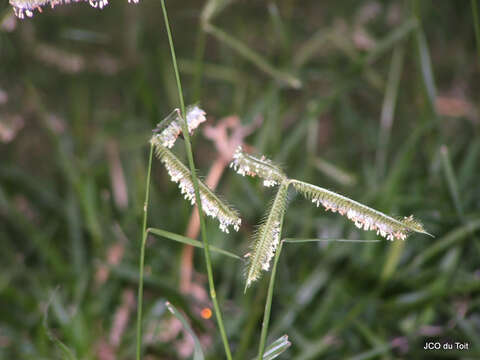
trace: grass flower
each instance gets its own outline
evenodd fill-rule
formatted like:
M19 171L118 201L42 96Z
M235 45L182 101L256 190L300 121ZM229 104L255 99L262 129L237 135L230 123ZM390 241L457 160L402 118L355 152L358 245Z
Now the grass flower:
M240 145L235 152L230 167L234 169L239 174L243 176L248 175L253 177L258 176L263 179L263 186L270 187L281 184L286 178L286 176L277 165L273 164L273 162L263 156L259 158L248 154L243 151Z
M411 232L417 232L431 235L425 230L420 222L414 219L412 215L398 219L387 215L341 195L317 186L296 180L290 180L291 183L295 189L307 198L311 200L317 207L321 205L328 211L337 212L342 215L353 221L358 228L365 230L373 230L379 235L389 240L400 239L404 241Z
M161 144L155 135L151 141L155 148L156 155L165 166L170 177L173 182L177 183L184 197L193 205L195 204L195 195L193 183L190 171L169 149ZM235 231L238 231L241 224L241 220L236 211L232 209L216 196L204 183L198 180L203 212L207 215L213 218L217 218L220 224L219 227L223 232L229 233L229 227L232 226Z
M102 9L109 4L109 0L9 0L9 2L13 8L14 12L17 17L22 19L26 16L28 17L32 17L35 9L42 13L42 8L49 5L52 9L58 5L68 4L76 2L88 2L92 7ZM129 3L138 3L140 0L128 0Z
M248 258L247 273L247 278L246 289L254 282L260 278L262 271L269 271L271 261L280 242L283 219L285 213L288 189L288 181L284 181L280 186L274 199L265 221L259 227L254 237L254 241Z
M426 232L422 224L411 216L398 219L387 215L346 197L320 187L298 180L290 179L270 160L263 156L259 158L247 154L239 147L234 154L234 158L230 165L240 175L258 176L263 179L264 186L271 186L280 185L279 189L265 221L261 224L255 236L249 259L247 271L247 288L255 281L259 279L262 271L269 271L270 263L280 243L283 219L285 212L287 191L290 184L305 197L313 202L317 207L321 205L328 211L336 212L347 217L359 228L365 230L372 230L388 240L400 239L405 240L412 231L433 236Z
M182 131L182 127L181 123L182 119L179 109L174 109L165 119L160 122L154 130L155 135L154 136L156 142L168 148L172 148L176 140ZM205 111L194 105L188 107L186 115L189 133L192 134L195 129L202 123L206 121Z

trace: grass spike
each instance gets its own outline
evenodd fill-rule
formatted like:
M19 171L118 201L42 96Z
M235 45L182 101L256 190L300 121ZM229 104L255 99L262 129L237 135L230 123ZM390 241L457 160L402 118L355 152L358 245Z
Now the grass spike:
M31 17L34 15L34 11L42 12L42 8L46 6L50 6L53 10L54 6L73 3L80 2L88 2L92 7L102 9L109 4L109 0L9 0L10 5L12 6L15 14L19 19L24 19L26 14L27 17ZM128 0L129 3L138 3L140 0Z
M297 191L318 206L322 205L327 211L337 212L353 221L358 228L365 230L374 230L379 235L389 240L400 239L405 240L411 231L425 234L433 236L426 231L420 222L413 218L413 215L399 219L394 218L339 194L311 184L296 180L290 180L290 182Z
M270 263L280 242L281 234L281 229L286 208L286 204L289 181L283 181L278 189L277 193L273 201L265 221L260 225L255 235L254 241L248 258L247 275L247 281L245 290L254 282L260 278L262 271L268 271L270 267Z
M182 117L179 109L175 109L163 120L157 124L157 127L153 130L155 141L168 148L172 148L176 140L182 131ZM186 115L189 133L192 134L195 129L202 123L206 121L206 112L194 104L186 108Z
M253 177L258 176L263 179L263 186L269 187L281 184L288 179L287 178L280 168L271 161L263 156L259 158L245 153L240 145L235 152L230 167L234 169L239 174L243 176L248 175Z
M165 166L170 177L173 182L177 183L183 195L193 205L196 203L193 183L190 170L167 148L160 143L158 138L154 135L151 141L155 149L155 154ZM204 183L198 180L200 195L202 203L202 209L205 214L213 218L217 218L220 223L219 228L224 232L229 233L229 226L233 226L234 230L238 231L241 224L241 220L237 212L233 210L216 196Z

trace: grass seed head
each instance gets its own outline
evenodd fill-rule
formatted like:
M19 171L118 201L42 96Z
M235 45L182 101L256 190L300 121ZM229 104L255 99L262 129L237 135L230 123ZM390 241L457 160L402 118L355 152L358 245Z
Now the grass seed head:
M200 196L202 204L202 209L205 214L213 218L217 218L219 222L219 228L224 232L229 233L230 225L236 231L240 230L241 220L237 212L230 207L217 197L202 181L198 180ZM167 148L158 143L154 143L156 155L164 165L172 181L177 183L184 198L194 205L196 200L194 187L190 170Z
M284 181L280 186L275 197L265 220L259 227L254 237L254 240L248 258L246 289L261 277L263 271L269 271L271 261L281 241L281 229L286 208L287 195L288 191L288 181Z
M389 240L400 239L404 241L411 232L427 233L420 222L414 219L412 215L401 219L397 219L380 212L348 198L333 192L298 180L290 180L295 189L307 198L311 200L317 207L321 205L328 211L337 212L354 222L357 227L364 230L373 230L379 235Z
M255 157L244 152L240 145L235 152L230 167L234 169L239 174L243 176L248 175L253 177L258 176L263 179L263 186L270 187L281 184L286 178L285 174L281 170L281 169L270 160L264 157Z
M182 118L179 109L176 109L160 122L154 130L154 134L152 137L152 142L153 144L157 143L168 148L172 148L182 131ZM202 123L206 121L205 111L195 105L187 107L186 115L189 134L192 134L195 129Z
M52 9L58 5L68 4L78 2L88 2L92 7L102 9L109 4L109 0L9 0L10 5L13 7L14 12L17 17L21 19L25 18L25 16L29 17L33 17L35 9L42 13L42 8L49 5ZM129 3L138 3L140 0L128 0Z

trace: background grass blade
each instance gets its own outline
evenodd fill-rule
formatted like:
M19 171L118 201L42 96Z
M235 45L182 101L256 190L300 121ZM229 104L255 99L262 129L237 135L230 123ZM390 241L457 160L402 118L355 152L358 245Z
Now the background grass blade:
M265 350L265 352L263 356L263 360L272 360L276 358L286 351L291 345L291 343L288 338L288 335L284 335L279 338L270 344Z
M407 242L373 242L376 232L363 232L338 215L322 211L293 193L283 235L309 242L285 243L277 268L266 346L286 332L295 344L276 359L348 359L354 357L420 359L439 356L480 358L478 315L480 232L479 222L480 186L479 85L479 1L294 1L166 0L185 99L189 104L198 100L209 116L192 138L195 169L206 174L213 160L231 154L216 147L204 131L212 125L221 139L242 141L246 152L267 155L294 177L346 195L359 202L393 215L416 215L436 238L414 235ZM141 1L135 6L119 0L100 10L81 4L36 10L33 18L16 19L7 0L0 13L0 346L1 359L62 359L61 351L42 326L49 289L62 286L48 312L48 324L51 332L79 359L102 359L106 351L122 359L135 359L135 301L124 308L123 294L135 292L140 280L138 258L148 165L147 142L162 116L180 105L175 73L162 20L162 1ZM181 358L180 348L186 336L193 355L194 345L187 333L165 340L163 332L172 321L184 332L177 318L159 314L167 297L184 315L202 343L206 359L226 358L217 319L198 318L198 311L209 304L207 277L197 273L205 268L203 239L185 233L193 209L180 196L158 161L152 169L147 227L165 230L201 241L203 248L194 251L190 291L180 286L183 242L149 233L145 252L142 357ZM224 329L235 346L235 360L257 357L260 333L269 283L269 275L244 295L243 263L211 250L215 292L225 317ZM261 220L276 188L264 188L258 178L243 178L230 171L222 174L217 190L243 214L241 231L224 236L213 221L205 220L207 240L220 249L240 256L247 252L247 237ZM258 55L274 69L302 80L300 91L262 69L231 46L203 29L208 22ZM422 349L426 337L469 342L471 350L451 353L427 353ZM435 90L435 99L427 93L417 37L418 27L423 33ZM111 334L118 333L117 314L129 314L119 345L110 342ZM381 136L388 133L380 122L383 107L384 120L394 115L386 149L379 149ZM440 149L446 146L456 185L449 185ZM172 151L190 170L184 140L179 138ZM377 170L379 150L385 154L383 170ZM245 137L240 131L258 125ZM455 198L459 199L463 220L459 216ZM393 338L395 347L381 352ZM217 125L228 124L223 135Z
M380 117L380 129L378 139L378 145L376 157L376 167L377 177L383 177L385 172L388 147L392 130L395 110L397 103L400 81L402 73L405 50L403 45L399 45L394 50L390 67L385 94Z
M411 18L406 21L401 25L397 27L381 41L374 48L368 55L365 62L368 64L372 64L373 63L386 52L395 46L400 41L407 37L412 31L418 28L418 22L415 18Z
M44 311L43 320L43 328L46 333L48 337L55 345L60 351L63 360L77 360L77 358L72 350L68 346L58 339L58 338L50 329L48 323L48 314L50 306L51 305L58 290L57 287L52 293L47 303Z
M295 89L299 89L302 85L301 81L296 77L290 74L277 69L270 64L266 59L251 49L243 43L212 24L209 23L204 25L204 29L213 36L233 49L246 59L253 63L253 64L276 80L289 86Z
M472 14L474 23L475 35L478 57L477 61L480 62L480 24L478 7L477 0L471 0Z
M193 359L196 360L204 360L204 356L200 341L196 335L188 322L185 318L170 302L166 302L166 305L169 311L182 323L183 327L188 334L193 337L194 343L194 352Z
M458 215L459 219L463 221L464 217L463 213L463 209L460 198L458 185L456 177L454 173L452 164L450 158L448 148L443 144L440 149L441 160L444 173L453 202Z
M428 102L432 112L436 115L436 99L437 93L434 75L433 65L431 59L430 53L424 31L422 27L418 26L415 32L415 40L417 49L419 66L423 83L427 97Z

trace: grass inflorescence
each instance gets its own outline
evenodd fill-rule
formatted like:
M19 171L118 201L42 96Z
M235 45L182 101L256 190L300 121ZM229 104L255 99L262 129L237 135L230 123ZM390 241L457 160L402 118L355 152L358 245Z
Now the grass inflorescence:
M95 8L102 9L109 4L109 0L9 0L9 2L12 6L16 16L22 20L25 16L30 17L34 16L34 11L42 12L42 8L47 6L53 8L60 5L68 4L78 2L88 2L91 7ZM128 0L128 3L138 3L140 0Z
M156 137L153 137L152 142L155 149L155 153L164 165L167 170L170 177L173 182L177 183L184 197L193 205L196 203L194 191L194 187L190 170L167 148L156 142ZM232 209L217 197L200 179L198 183L200 195L202 203L202 208L205 214L218 220L220 224L219 226L222 231L228 233L230 225L237 232L241 224L241 220L237 212Z
M430 235L419 221L415 220L412 215L400 219L396 219L381 212L332 191L295 179L288 179L278 166L264 156L257 157L247 154L240 147L235 153L230 166L241 175L257 176L263 179L264 186L280 185L277 193L268 213L256 233L251 251L248 255L249 259L247 273L246 287L249 287L252 283L260 278L261 271L269 271L270 263L280 242L281 236L281 226L286 208L286 201L289 185L314 203L317 207L321 205L328 211L337 212L354 222L357 227L364 230L373 230L379 235L389 240L399 239L405 240L410 232L416 232Z
M469 349L440 354L449 357L480 358L478 311L478 283L480 177L479 96L479 1L387 1L351 2L307 0L267 2L229 1L167 1L179 65L173 69L168 34L163 30L162 1L141 1L134 7L123 1L79 1L5 0L0 17L0 209L0 359L111 358L142 359L190 358L202 350L206 359L229 358L241 359L265 359L290 346L278 359L348 359L389 358L421 359L441 355L422 349L431 339L448 339L469 344ZM187 229L194 210L187 204L151 145L152 168L148 165L151 130L173 108L179 108L155 129L154 136L172 124L170 134L157 140L186 166L194 189L196 172L216 181L215 193L238 209L243 219L239 231L227 234L201 210L200 237ZM278 248L245 294L245 251L256 243L251 234L268 219L270 207L285 178L290 181ZM183 99L209 111L209 119L192 133L187 125L189 108L182 105ZM239 143L246 151L244 177L224 169L228 157ZM407 240L384 241L380 230L396 239L408 234ZM207 130L215 127L218 137L212 145ZM185 91L179 98L176 77L183 81ZM189 264L183 255L188 246L194 246ZM185 269L190 277L190 288L182 288ZM436 235L433 239L415 232L426 230ZM193 144L181 138L195 134ZM200 206L204 203L197 178ZM216 125L228 123L225 133Z

